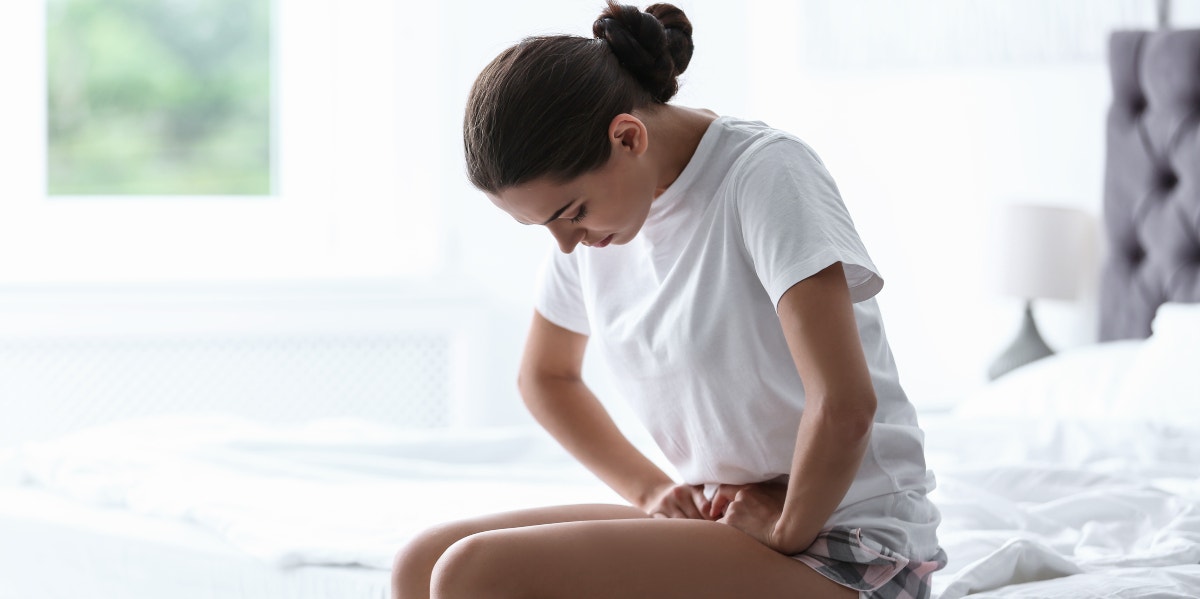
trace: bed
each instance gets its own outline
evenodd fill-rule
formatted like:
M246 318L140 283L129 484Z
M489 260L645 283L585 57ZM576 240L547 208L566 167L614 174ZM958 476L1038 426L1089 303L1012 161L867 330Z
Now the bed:
M1200 392L1191 371L1200 358L1200 206L1200 31L1115 32L1110 43L1114 100L1109 117L1104 213L1110 250L1102 278L1100 344L1061 353L1012 372L963 400L952 413L923 415L929 464L939 478L935 498L943 513L941 536L951 562L935 579L934 595L944 599L967 597L1200 597ZM387 424L388 418L319 413L302 420L269 423L224 412L140 414L135 410L0 450L0 599L92 596L118 598L386 598L392 554L413 532L435 522L485 511L568 502L617 501L616 496L575 464L543 434L524 428L458 426L425 430Z
M0 597L157 597L375 597L388 598L391 557L405 539L433 523L470 516L479 512L564 503L620 501L543 436L525 429L412 430L351 418L309 420L303 423L270 425L225 414L177 414L128 419L22 446L9 460L9 482L0 489Z

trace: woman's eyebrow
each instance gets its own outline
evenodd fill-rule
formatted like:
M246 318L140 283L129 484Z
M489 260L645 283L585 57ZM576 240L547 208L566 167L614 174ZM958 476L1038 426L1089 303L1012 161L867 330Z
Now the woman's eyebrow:
M578 198L572 198L568 203L559 209L546 221L542 225L546 225L555 220L559 218Z
M559 208L549 220L541 224L544 226L553 222L567 210L565 209L571 208L571 204L574 204L576 200L581 198L572 198L563 208ZM534 224L531 222L525 222L515 216L511 219L522 224Z

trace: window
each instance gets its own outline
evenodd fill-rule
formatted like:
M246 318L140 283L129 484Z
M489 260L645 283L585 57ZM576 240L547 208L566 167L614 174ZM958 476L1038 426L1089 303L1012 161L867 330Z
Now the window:
M270 0L48 0L46 30L47 82L47 186L49 195L218 194L226 195L267 194L271 190Z
M442 223L451 207L440 199L439 177L450 165L441 127L448 111L437 63L426 58L442 44L441 13L435 2L405 6L382 0L47 0L7 3L0 24L0 72L5 74L0 114L0 284L222 281L379 277L421 278L439 273L447 261ZM236 68L216 76L199 67L203 84L177 96L158 88L189 71L172 64L205 47L224 28L245 41L242 49L221 47L210 59ZM126 84L99 84L91 94L67 58L70 46L82 47L95 72L103 53L119 54ZM198 100L210 103L174 129L168 112ZM160 134L136 141L116 132L124 118ZM107 27L113 45L100 53L86 38ZM93 112L82 122L68 110L83 105ZM154 19L165 19L169 33L154 33ZM230 97L218 86L240 90ZM87 102L68 99L83 94Z

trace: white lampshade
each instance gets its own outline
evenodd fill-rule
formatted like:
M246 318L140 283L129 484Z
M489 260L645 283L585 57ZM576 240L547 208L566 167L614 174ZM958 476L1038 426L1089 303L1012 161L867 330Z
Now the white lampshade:
M1070 208L1035 205L1011 205L1005 207L1001 215L996 242L999 292L1026 299L1043 298L1070 300L1078 296L1086 268L1090 267L1093 218L1085 212Z

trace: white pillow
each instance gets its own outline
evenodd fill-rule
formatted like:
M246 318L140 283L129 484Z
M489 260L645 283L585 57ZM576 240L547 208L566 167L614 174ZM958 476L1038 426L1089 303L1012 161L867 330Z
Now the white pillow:
M1200 330L1200 303L1164 303L1158 307L1155 317L1151 325L1153 336L1161 338L1165 337L1174 338L1194 337Z
M1137 354L1118 390L1114 402L1114 412L1117 416L1179 426L1200 427L1200 304L1185 304L1167 303L1159 307L1152 325L1153 334L1145 343L1145 347Z
M1087 420L1111 418L1116 394L1131 364L1146 342L1139 340L1131 340L1089 345L1070 349L1014 370L966 397L955 409L955 414L967 417L1000 417L1082 419Z

